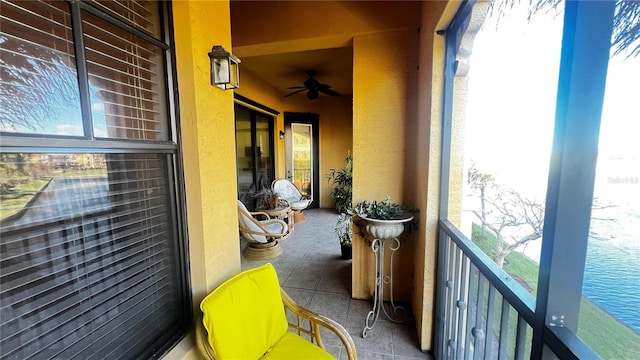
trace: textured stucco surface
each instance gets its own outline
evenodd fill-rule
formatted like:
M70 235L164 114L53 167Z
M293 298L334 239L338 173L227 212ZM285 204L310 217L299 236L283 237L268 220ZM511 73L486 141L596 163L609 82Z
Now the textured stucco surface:
M229 5L227 1L204 2L173 1L173 7L179 99L179 107L184 165L184 185L186 192L186 203L191 286L195 313L202 298L223 281L240 270L240 258L238 242L236 199L235 191L228 191L236 188L236 172L235 157L229 153L235 147L233 101L233 92L223 91L209 84L209 59L207 55L214 44L222 44L227 50L231 48ZM192 337L188 337L168 354L167 358L195 358ZM211 13L221 14L215 22L211 22Z

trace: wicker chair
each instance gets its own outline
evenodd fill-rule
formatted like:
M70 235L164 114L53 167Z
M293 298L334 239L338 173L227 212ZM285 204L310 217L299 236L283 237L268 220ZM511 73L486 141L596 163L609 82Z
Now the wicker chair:
M301 212L312 204L312 200L303 195L299 188L289 180L285 179L277 179L272 182L271 187L274 191L280 194L280 198L286 200L294 214L296 222L304 221L304 216Z
M333 359L332 355L325 351L320 331L321 326L330 330L341 340L347 353L348 359L353 360L358 359L354 342L346 330L337 322L303 308L292 300L280 287L275 269L268 263L262 266L242 272L225 282L207 296L199 305L204 315L196 325L196 336L197 348L204 359Z
M263 212L249 212L243 203L237 199L239 230L248 243L244 251L245 258L253 259L266 259L275 257L283 253L281 248L278 240L284 240L289 234L289 229L287 224L283 220L277 219L271 219L267 213ZM263 221L258 219L259 216L264 217Z

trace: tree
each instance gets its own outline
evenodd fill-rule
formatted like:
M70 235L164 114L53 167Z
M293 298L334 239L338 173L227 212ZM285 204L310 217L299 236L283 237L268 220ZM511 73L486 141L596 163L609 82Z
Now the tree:
M487 187L493 186L495 180L493 176L487 173L481 173L477 168L475 164L472 164L468 171L468 182L473 190L478 190L480 193L481 209L481 213L480 215L481 219L486 219L486 191ZM484 220L482 223L482 228L483 234L485 229Z
M506 190L496 184L493 176L479 171L473 164L468 172L468 184L479 193L481 203L480 210L473 211L481 223L483 235L486 228L496 236L497 240L494 260L498 266L503 267L505 258L514 250L542 237L544 217L544 207L540 204L523 196L514 190L510 189Z
M613 25L612 54L615 55L626 53L628 57L632 57L640 56L640 25L638 20L640 19L640 0L616 0L616 7ZM529 4L529 18L540 12L545 12L561 6L566 0L528 0ZM491 14L500 18L506 16L511 8L522 0L496 0L491 3Z

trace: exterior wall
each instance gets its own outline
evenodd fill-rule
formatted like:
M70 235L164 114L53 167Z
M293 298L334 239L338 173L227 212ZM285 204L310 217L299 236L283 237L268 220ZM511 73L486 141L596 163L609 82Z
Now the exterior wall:
M320 200L319 207L324 208L332 208L336 205L334 199L329 195L333 189L333 185L327 181L326 176L331 168L338 169L344 167L344 159L352 148L353 132L352 109L352 99L350 95L343 95L337 98L333 97L321 96L315 100L310 100L303 95L286 98L283 105L284 111L305 113L306 112L320 114L319 125L320 150L319 161L319 172Z
M420 66L418 104L419 120L417 126L418 139L416 160L418 169L417 177L426 179L416 183L416 194L426 194L426 197L418 198L421 211L414 268L412 307L422 350L431 350L433 344L436 283L437 248L440 186L442 103L442 92L444 81L444 66L445 38L434 33L438 30L446 28L460 5L460 1L450 2L430 2L428 6L423 6L422 15L420 49Z
M274 128L275 178L281 178L285 177L285 170L284 166L285 156L284 141L279 139L279 131L284 130L284 118L282 110L282 97L279 91L267 83L261 80L257 75L252 72L242 68L242 64L240 64L240 75L241 79L239 88L234 91L238 94L243 96L260 104L280 112L275 118Z
M420 108L418 112L420 119L418 126L419 139L427 139L419 144L419 157L425 157L418 160L419 174L423 174L425 181L418 183L418 194L426 194L418 200L421 201L420 226L414 268L413 296L411 302L416 319L416 323L421 350L431 350L433 345L436 286L436 278L438 227L438 217L440 197L440 168L442 120L442 96L444 67L445 37L435 34L436 30L446 29L461 3L457 2L432 2L422 10L422 18L420 46L420 78L418 87L420 91L418 103Z
M315 100L310 100L303 95L286 98L277 90L260 79L257 75L250 72L246 72L241 69L241 85L235 92L281 113L277 118L274 131L276 158L276 177L285 177L285 142L278 138L279 131L284 129L284 112L319 113L320 149L320 169L319 179L320 193L319 206L323 208L330 208L334 206L334 199L329 195L333 188L326 180L326 176L330 168L342 167L344 159L352 144L352 100L350 95L344 95L338 98L321 96Z
M230 149L235 149L233 101L233 92L221 90L209 84L209 59L207 55L214 44L221 44L227 49L231 48L229 1L200 2L173 1L173 7L181 128L184 165L184 184L186 192L189 254L191 270L191 284L194 308L194 314L199 314L199 303L206 294L226 279L240 271L239 238L237 228L236 192L228 189L237 189L235 155ZM188 336L167 355L166 359L196 359L193 336ZM213 23L209 14L219 14Z
M418 30L414 29L356 36L353 41L354 60L353 81L354 87L353 104L354 120L353 131L354 135L353 198L354 204L364 200L380 200L389 194L393 202L411 206L413 190L404 188L406 172L405 157L405 136L408 131L414 131L406 126L416 117L415 108L410 102L415 99L417 68ZM375 263L373 253L363 240L354 231L352 279L352 296L361 299L370 298L374 288ZM394 298L407 301L410 297L413 247L416 241L410 240L402 245L396 256L402 260L394 262Z
M434 34L434 30L444 28L460 3L430 2L408 6L409 12L398 14L405 22L396 24L394 12L379 10L384 4L349 2L312 2L307 4L287 3L294 8L309 6L338 7L349 16L351 23L345 25L336 21L336 29L326 26L320 34L316 26L291 33L295 26L288 22L286 35L302 41L306 30L308 37L345 38L345 44L353 43L353 97L325 98L309 101L304 97L282 98L282 94L249 72L242 72L239 94L282 113L276 119L276 175L284 176L284 143L278 139L277 134L283 128L283 112L312 112L320 115L320 165L321 207L332 207L331 188L323 176L332 168L341 168L348 149L354 152L354 202L370 199L381 199L388 194L396 202L419 208L419 232L403 245L397 263L396 298L411 300L422 348L428 350L432 344L439 184L441 95L444 39ZM235 201L236 177L235 150L235 135L232 92L220 90L209 85L209 60L206 54L215 43L231 49L230 16L217 16L217 22L210 22L210 14L229 14L229 1L173 1L181 123L187 204L192 287L195 315L201 298L217 285L240 270L240 250L238 243ZM353 256L353 297L370 298L373 288L373 254L356 235ZM183 341L167 355L168 359L197 359L191 335ZM250 40L243 45L285 41L277 32L281 23L268 34L250 26L252 33L271 37ZM388 27L402 26L404 30L373 32L376 26ZM422 32L418 34L417 27L405 28L422 15ZM299 12L287 15L302 23L306 22ZM266 21L268 13L252 10ZM244 2L236 2L233 7L249 6ZM261 2L252 2L254 6L265 7ZM365 32L345 35L346 31Z

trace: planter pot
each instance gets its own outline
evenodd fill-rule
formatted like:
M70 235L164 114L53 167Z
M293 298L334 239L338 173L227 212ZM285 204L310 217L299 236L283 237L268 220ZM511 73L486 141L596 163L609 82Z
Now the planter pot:
M341 245L341 258L345 260L352 259L352 246L345 246Z
M365 227L366 231L375 238L383 240L384 239L389 239L396 238L401 235L404 231L404 223L411 221L414 217L412 216L406 218L394 220L387 220L373 219L365 217L359 216L366 222Z

